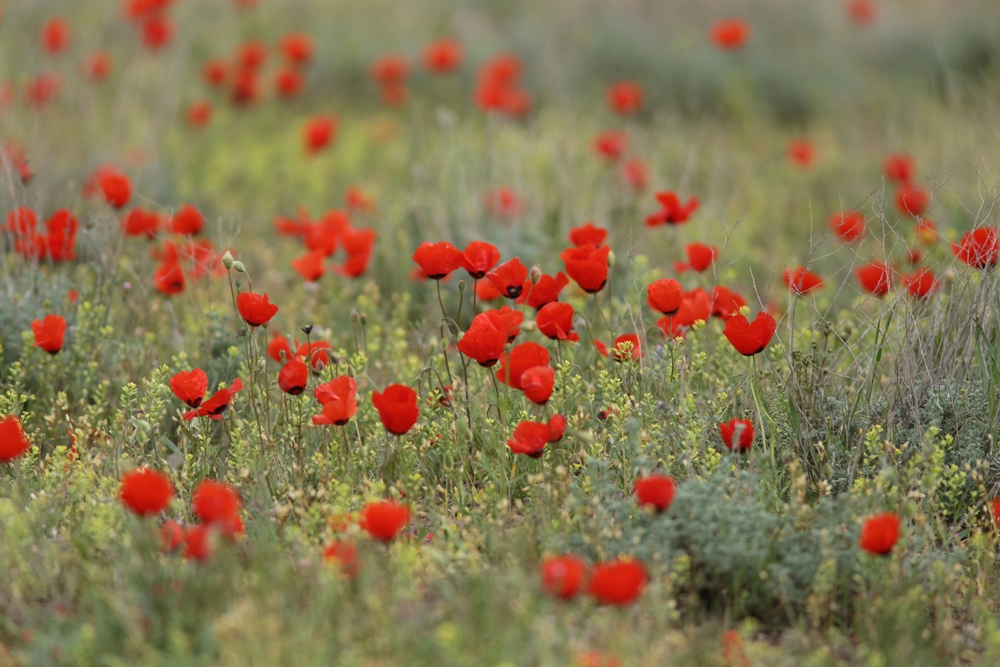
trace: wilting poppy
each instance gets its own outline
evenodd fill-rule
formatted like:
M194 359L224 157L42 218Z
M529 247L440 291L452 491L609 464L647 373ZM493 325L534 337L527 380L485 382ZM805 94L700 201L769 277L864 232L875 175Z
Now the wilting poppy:
M628 148L628 136L625 132L616 130L600 132L594 139L593 146L596 153L601 157L611 161L617 161L622 157Z
M521 262L519 258L514 258L496 267L486 275L491 284L503 295L511 299L517 299L522 293L524 284L528 277L528 270Z
M838 238L847 243L852 243L860 239L864 234L866 229L865 218L858 212L839 212L830 216L829 221L829 227Z
M741 452L746 452L751 448L754 436L754 428L753 423L749 420L733 419L726 423L719 423L720 435L724 444L732 451Z
M857 269L855 273L858 280L863 290L875 296L883 296L891 291L893 282L892 277L892 269L882 262L874 261Z
M815 160L815 149L813 145L810 141L803 139L794 139L789 142L786 153L789 160L793 164L801 169L806 169L812 166Z
M542 307L536 315L536 324L540 332L548 338L553 340L578 341L580 336L572 330L573 324L574 309L569 303L551 302Z
M699 201L697 197L691 197L686 203L682 203L675 193L667 191L658 193L655 196L663 209L647 217L645 223L647 227L653 227L665 224L673 225L686 223L699 206Z
M441 74L453 71L460 66L463 54L461 45L457 40L445 38L437 40L428 44L423 53L423 64L428 71Z
M539 310L549 303L558 301L560 293L565 286L569 284L569 280L564 273L559 272L554 276L544 274L540 275L535 283L526 288L526 296L524 291L521 297L529 306Z
M548 402L554 389L555 375L555 370L548 366L539 366L528 369L521 376L520 382L522 390L526 398L532 402L539 405L543 405Z
M14 415L9 415L0 420L0 462L7 463L20 457L30 448L31 444L24 433L20 418Z
M346 375L342 375L328 382L317 386L314 390L314 395L323 406L321 414L312 417L312 423L319 425L325 424L344 425L356 414L357 408L356 399L357 385L354 379Z
M548 424L531 421L523 421L516 426L511 437L506 442L512 453L525 455L534 458L541 458L544 448L550 441L551 430Z
M202 417L207 416L211 419L216 420L222 419L222 414L229 407L235 394L243 388L242 381L238 378L227 388L221 389L214 394L209 400L204 402L197 408L183 414L184 419L190 421L197 417Z
M607 237L608 232L605 228L596 226L589 222L585 224L570 230L568 236L570 242L576 247L580 247L586 245L591 245L599 248L604 242Z
M304 390L308 381L309 370L305 363L298 359L290 359L280 370L278 376L278 384L280 389L284 392L291 395L300 395Z
M360 513L359 524L362 529L375 539L384 542L391 542L410 521L410 509L405 505L389 500L373 501L366 504Z
M65 331L67 326L66 321L61 315L50 314L41 319L36 319L32 321L31 326L35 340L35 345L50 354L56 354L61 350L64 340Z
M236 305L239 312L242 317L250 327L261 326L268 323L279 310L278 306L270 303L267 294L258 294L251 292L244 292L237 295L236 300Z
M887 156L884 162L884 173L889 180L900 185L909 183L912 180L915 169L912 158L906 154L892 154Z
M609 604L621 606L631 604L640 596L647 582L646 572L641 562L635 559L616 559L595 566L592 571L589 584L589 594L602 604Z
M799 296L804 296L821 288L825 282L815 274L803 267L799 267L793 270L785 269L782 276L785 284L793 293Z
M419 411L416 392L408 386L397 384L389 384L383 392L374 391L371 400L378 411L384 427L391 433L400 436L409 431L416 423L419 416Z
M930 196L924 188L913 184L902 184L897 191L895 200L898 210L903 214L919 219L923 216L930 202Z
M489 367L495 365L502 355L508 339L507 328L496 311L488 311L475 316L469 328L458 343L458 348L461 353L477 362L480 366Z
M994 228L982 227L971 231L965 234L958 244L952 244L952 250L958 260L974 268L985 269L993 267L997 262L999 245L997 232Z
M682 296L682 286L676 279L658 279L647 286L647 303L654 310L668 316L675 314L680 308Z
M563 251L560 255L565 264L566 273L585 291L589 293L596 293L602 290L606 284L608 276L608 258L611 250L608 246L596 247L588 244L577 248L570 248Z
M59 17L55 17L50 19L43 25L40 36L40 40L44 51L51 55L56 55L63 52L68 48L70 37L70 32L69 25L65 18Z
M862 550L874 555L888 555L898 540L900 531L900 518L894 513L884 513L867 518L863 524L859 539L859 545Z
M357 550L353 543L345 540L338 540L329 544L323 551L323 557L325 561L336 563L339 566L342 576L350 579L357 575L360 569L360 564L358 559Z
M730 19L716 22L711 28L710 35L713 42L717 47L723 50L732 51L740 49L744 47L748 41L750 36L750 27L743 19Z
M918 299L924 299L928 298L937 292L941 286L940 282L936 280L935 274L929 269L919 269L908 276L901 276L901 282L911 296Z
M760 311L752 323L748 321L746 317L741 314L734 315L725 322L724 335L738 352L745 356L753 356L763 351L768 345L776 330L776 321L768 312Z
M635 479L633 483L633 492L640 505L654 508L658 513L667 510L672 503L676 492L676 482L669 476L658 473L654 473L647 476Z
M208 377L204 370L197 368L190 371L176 373L170 380L170 387L175 396L192 408L197 408L201 405L208 387Z
M337 124L336 119L330 116L317 116L307 120L303 130L304 142L306 149L308 153L317 153L325 148L334 140L337 129Z
M697 272L702 272L711 267L717 258L719 253L717 248L710 245L699 243L692 243L687 245L685 250L688 258L688 263L675 262L675 268L679 273L691 269Z
M112 206L119 209L127 205L131 197L131 183L127 176L111 168L102 168L96 175L97 183L107 202Z
M448 241L433 243L424 241L413 254L413 259L430 279L439 280L445 277L463 265L463 253Z
M612 110L623 116L631 115L639 111L643 105L644 95L642 88L637 83L630 81L622 81L612 84L607 91L607 101Z
M299 32L300 33L289 33L282 38L279 44L279 48L285 58L291 63L298 66L305 65L312 59L314 50L312 37L307 34Z
M532 341L527 341L516 346L506 355L501 357L501 365L495 376L501 382L507 384L514 389L522 389L520 382L522 376L526 370L538 366L548 366L550 360L549 351L541 345Z
M582 589L586 574L586 565L582 559L572 555L550 556L542 560L540 571L543 590L548 594L566 600L573 599Z
M501 257L499 250L494 245L480 241L472 241L466 247L462 254L462 266L473 279L481 279L492 269L496 266Z
M124 474L122 478L119 496L126 508L138 515L144 517L157 515L166 509L173 495L173 489L169 479L166 475L147 468L140 468Z

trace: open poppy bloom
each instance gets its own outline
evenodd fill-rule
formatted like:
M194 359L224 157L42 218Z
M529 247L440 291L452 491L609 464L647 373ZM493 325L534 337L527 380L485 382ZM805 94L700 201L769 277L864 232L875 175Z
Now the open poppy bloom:
M988 227L981 227L966 233L958 244L952 244L952 249L957 259L971 267L982 269L992 268L997 262L1000 246L996 229Z
M480 241L472 241L466 247L462 254L462 266L472 278L477 280L482 278L497 265L501 257L499 250L494 245Z
M574 309L569 303L553 302L547 304L540 309L536 316L536 324L540 332L551 340L558 340L574 342L579 340L579 335L572 330L573 324Z
M586 565L582 559L572 555L546 557L542 560L540 571L543 590L548 594L564 600L572 599L582 590L586 574Z
M291 345L285 336L275 335L267 345L267 355L273 360L279 363L283 363L293 356ZM296 346L299 344L296 340Z
M732 451L741 452L746 452L751 448L754 436L754 430L753 423L749 420L733 419L726 423L719 423L720 435L726 447Z
M185 287L185 280L183 270L179 262L175 260L173 261L164 261L156 270L153 277L154 287L160 292L169 296L181 293Z
M430 43L424 50L422 59L424 66L428 71L439 74L449 73L457 69L461 64L463 53L461 44L457 40L444 38Z
M863 290L872 295L877 296L883 296L891 291L893 282L891 268L882 262L874 261L856 270L856 276Z
M919 269L908 276L901 276L901 282L911 296L917 299L927 299L937 292L941 286L940 282L936 280L935 274L929 269Z
M278 376L278 384L280 389L284 392L293 396L301 394L305 389L308 379L309 370L304 362L296 358L288 361L281 369Z
M46 22L43 26L41 31L40 40L44 51L51 55L56 55L65 51L69 44L70 36L70 31L68 22L63 17L54 17Z
M567 423L565 417L559 413L551 417L548 422L549 432L549 443L559 442L561 440L565 433Z
M900 518L894 513L885 513L866 518L860 534L859 545L862 550L874 555L889 555L898 540L900 532Z
M700 273L706 270L712 266L717 258L719 253L718 249L714 246L700 243L690 243L686 248L686 252L688 259L687 263L675 262L675 269L680 273L690 269Z
M332 346L324 341L315 340L299 344L296 351L296 355L311 362L312 369L318 371L332 363L331 354L332 350Z
M680 309L683 289L680 283L674 279L667 278L657 280L647 286L647 303L654 310L668 316L675 314Z
M122 479L119 496L123 504L132 512L142 517L155 516L166 509L173 495L173 488L166 475L147 468L141 468L124 474Z
M673 337L683 335L683 331L700 321L708 321L712 311L712 303L710 295L699 287L695 289L682 294L680 307L674 315L665 317L657 321L657 326L661 328L666 335Z
M321 251L313 251L307 253L303 256L293 259L291 264L294 270L307 282L316 282L325 274L324 262L326 255Z
M463 263L463 253L448 241L433 243L424 241L418 248L412 258L430 279L439 280L445 277L453 271L461 267Z
M560 258L564 261L566 272L584 291L594 294L601 291L606 284L608 277L608 259L611 247L605 246L598 248L592 245L588 244L580 247L566 249L560 254Z
M720 49L730 51L738 50L744 47L748 42L750 35L750 27L744 20L738 19L730 19L716 22L712 27L710 32L710 36L714 44Z
M895 201L900 213L919 219L925 213L930 202L930 196L924 188L913 184L902 184L896 192L896 197Z
M524 317L523 313L508 306L504 305L498 310L492 311L497 319L497 321L506 332L508 344L513 342L520 333L520 326L524 321Z
M187 412L183 414L184 419L190 421L197 417L202 417L207 416L214 420L222 419L222 415L231 403L235 394L243 388L242 381L238 378L227 388L221 389L214 394L209 400L204 402L196 409Z
M812 166L815 160L815 149L813 145L810 141L803 139L794 139L789 142L786 153L789 160L796 166L801 169L807 169Z
M883 166L886 177L891 181L899 185L907 184L912 180L915 169L913 161L909 155L900 153L887 156Z
M237 309L246 323L252 327L261 326L266 324L272 319L279 309L276 305L270 303L267 294L258 294L250 292L244 292L237 295L236 300Z
M653 227L665 224L673 225L686 223L699 206L699 201L697 197L691 197L686 203L682 203L675 193L667 191L658 193L655 196L663 209L647 217L645 223L647 227Z
M303 130L304 142L306 151L311 154L317 153L325 148L332 142L335 137L337 129L337 123L335 118L328 116L316 116L308 120L305 125Z
M747 305L746 300L739 294L721 285L717 285L711 292L711 315L727 320L739 313L742 308Z
M169 231L176 234L187 235L194 235L199 233L203 229L205 221L203 214L196 208L189 204L184 204L174 215L171 219L168 225Z
M356 399L357 387L356 381L348 375L341 375L330 381L316 386L313 394L323 407L322 413L311 418L314 424L331 424L342 426L348 422L356 413L357 409Z
M64 340L65 331L67 326L66 321L61 315L50 314L41 319L36 319L30 324L35 338L35 345L50 354L56 354L61 350Z
M529 284L522 292L521 300L537 310L541 310L545 305L558 301L562 289L569 284L569 280L563 272L559 272L554 276L544 274L540 275L534 284Z
M517 299L521 294L528 276L528 270L521 262L519 258L513 258L490 271L486 276L492 285L503 295L510 299Z
M636 113L641 109L644 99L644 94L642 89L637 83L630 81L621 81L613 84L607 89L607 101L610 108L621 116L628 116Z
M170 387L175 396L190 407L197 408L201 405L208 387L208 377L204 370L197 368L190 371L176 373L170 380Z
M108 204L117 209L123 208L130 201L132 189L130 181L127 176L111 168L106 167L99 170L96 176L97 184L104 196Z
M621 558L599 564L594 567L591 574L588 593L601 604L608 604L620 606L631 604L640 596L647 582L647 577L645 569L641 562L635 559L628 559Z
M830 216L829 221L830 228L838 238L847 243L852 243L858 240L864 235L866 229L865 218L858 212L839 212Z
M232 487L225 483L209 479L205 479L196 486L192 494L192 509L195 515L205 524L211 526L225 526L234 524L233 518L238 516L241 509L241 502L238 494Z
M640 340L636 334L624 334L619 336L614 340L613 347L614 353L613 357L615 361L620 362L628 360L638 361L645 354L641 349ZM602 341L594 340L595 346L602 355L606 357L609 356L609 351L606 345Z
M122 221L122 232L127 236L144 236L148 239L154 238L157 234L160 222L160 215L141 208L135 208L128 212L124 217Z
M297 32L286 34L279 43L278 48L286 59L293 65L300 66L308 64L313 56L314 47L312 38L306 33Z
M496 374L496 379L514 389L521 390L520 380L526 370L538 366L548 366L550 361L549 351L541 345L532 341L528 341L515 346L508 354L501 357L501 364Z
M548 424L531 421L523 421L516 426L512 435L507 444L512 453L525 455L536 459L542 456L546 445L550 442L551 431Z
M389 384L383 392L373 392L371 400L378 412L385 429L395 435L400 436L409 431L416 423L419 416L419 411L416 392L408 386L397 384Z
M812 272L803 267L799 267L793 270L785 269L782 276L785 284L792 292L798 296L804 296L821 288L824 283L822 279Z
M595 152L601 157L611 161L617 161L623 156L628 147L628 135L621 131L615 130L600 132L595 138L593 144Z
M461 353L477 362L480 366L489 367L494 366L503 354L508 338L506 325L502 321L497 311L489 311L476 315L469 328L458 343L458 348Z
M727 320L724 330L724 335L738 352L745 356L753 356L763 351L768 345L776 330L776 321L768 312L760 311L751 324L743 314L736 314Z
M31 444L24 433L20 418L14 415L9 415L0 420L0 462L4 463L12 461L20 457L30 448Z
M374 501L367 503L360 513L359 526L372 537L377 540L384 542L391 542L410 521L410 511L407 506L390 500Z
M569 241L576 247L580 247L586 245L591 245L599 248L604 242L607 237L608 232L605 228L596 226L589 222L585 223L587 224L571 229L568 235Z
M548 366L537 366L527 370L521 375L520 383L525 396L529 400L534 403L540 405L547 403L554 389L555 375L555 370Z
M670 476L654 473L648 476L637 478L633 483L633 492L641 506L654 508L658 513L667 510L672 503L676 492L676 483Z

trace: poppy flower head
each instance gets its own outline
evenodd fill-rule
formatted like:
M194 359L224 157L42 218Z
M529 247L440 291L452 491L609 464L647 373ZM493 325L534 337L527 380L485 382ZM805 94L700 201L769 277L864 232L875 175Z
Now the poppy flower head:
M590 221L586 223L587 224L571 229L568 236L570 242L576 247L587 245L598 247L602 246L607 237L608 233L607 229L593 225Z
M720 20L713 25L710 32L710 37L717 48L727 51L733 51L741 49L746 46L750 36L750 27L743 19L730 19L728 20Z
M462 46L457 40L444 38L437 40L428 44L423 53L423 64L427 70L434 73L443 74L456 70L461 64L463 53Z
M998 249L1000 249L997 232L994 228L982 227L966 233L957 245L953 244L952 249L957 259L973 268L988 269L996 265L998 257Z
M522 293L524 284L528 277L528 269L521 262L519 258L514 258L496 267L486 275L491 284L503 295L510 299L517 299Z
M508 221L518 217L522 212L524 208L524 203L512 189L508 188L497 188L486 191L483 198L484 208L488 215L499 220Z
M325 273L324 263L326 256L322 251L313 251L307 253L303 256L293 259L291 263L294 270L307 282L317 282Z
M550 595L565 600L572 599L582 590L586 576L586 564L578 557L572 555L549 556L542 560L540 571L543 590Z
M310 359L313 370L318 371L332 363L331 352L332 354L332 346L324 341L314 340L299 344L295 354L304 359Z
M182 267L177 261L165 261L156 270L153 277L154 287L160 292L168 296L174 295L180 293L184 290L186 284Z
M557 302L562 289L569 284L569 280L563 272L559 272L554 276L541 274L533 285L530 285L522 295L521 299L530 306L538 310L550 303Z
M197 485L192 494L192 508L195 515L207 525L215 525L227 523L232 517L237 516L241 509L241 501L236 491L226 483L209 479L205 479Z
M560 256L565 265L566 273L585 291L589 293L596 293L602 290L606 284L608 276L608 258L610 254L610 247L604 246L598 248L592 245L588 244L575 248L570 248L563 251Z
M130 201L132 189L131 183L127 176L112 168L102 168L96 175L97 183L108 204L117 209L123 208Z
M184 528L176 521L171 519L164 522L159 532L159 536L164 553L171 553L177 550L184 542Z
M488 311L476 315L469 328L458 343L458 350L467 357L476 360L479 365L485 367L492 367L502 357L508 337L506 328L496 311Z
M685 249L688 259L688 263L676 263L675 267L679 273L691 269L699 273L705 271L713 265L718 256L719 252L715 246L699 243L690 243Z
M280 389L284 392L290 395L296 396L300 394L305 390L308 380L309 369L304 362L296 358L288 361L281 369L278 376L278 384Z
M282 38L279 44L279 49L286 60L291 64L297 66L307 65L312 59L314 50L313 40L309 34L298 32L300 33L289 33Z
M86 71L88 76L96 82L104 81L111 72L112 65L111 56L106 52L100 51L91 55L86 62Z
M148 17L141 23L140 30L141 39L145 47L151 51L157 51L167 46L172 41L173 35L173 25L169 19L165 15L159 14L155 14Z
M549 430L548 443L554 443L560 441L565 433L567 423L566 419L563 415L557 414L550 417L548 424Z
M187 111L187 120L189 125L193 128L201 128L208 124L212 118L213 110L211 103L205 100L196 100L189 105Z
M19 416L9 415L0 420L0 462L6 463L15 460L24 454L32 446L25 434Z
M633 492L641 506L654 508L658 513L667 510L672 503L676 492L676 484L672 477L657 473L638 478L633 482Z
M808 169L814 164L816 156L816 151L814 145L809 141L805 139L794 139L789 142L786 153L789 160L793 165L801 169Z
M50 354L56 354L62 349L66 327L66 321L62 316L54 314L50 314L41 319L35 319L31 324L35 339L35 345Z
M920 299L926 299L931 297L940 289L941 285L931 270L925 269L919 269L908 276L902 276L901 281L908 292L913 298Z
M397 384L392 384L387 386L384 392L374 392L371 399L373 404L379 413L381 421L386 429L395 435L400 436L409 431L416 423L419 416L419 410L416 392L408 386Z
M68 48L70 39L70 30L69 25L65 18L59 17L55 17L50 19L43 25L40 36L40 40L44 51L48 54L53 55L57 55L63 52Z
M540 332L551 340L558 340L574 342L579 340L579 335L573 331L574 308L570 304L558 302L551 302L542 307L538 312L536 318L536 324Z
M512 343L520 333L520 327L524 320L524 315L519 311L505 305L499 309L491 312L490 316L495 319L500 329L506 333L506 343Z
M607 93L607 101L610 108L616 113L623 116L628 116L636 113L641 110L644 100L644 94L643 90L639 84L632 81L620 81L609 86Z
M824 282L820 277L803 267L799 267L793 270L785 269L783 272L783 281L790 290L798 296L805 296L819 289L823 286Z
M512 453L525 455L534 458L540 458L546 445L550 442L551 431L548 424L531 421L523 421L516 426L510 439L508 439L507 444Z
M175 396L190 407L197 408L201 405L208 388L208 377L204 370L197 368L190 371L176 373L170 380L170 387Z
M907 184L913 179L915 168L912 158L906 154L901 153L897 154L891 154L886 157L883 166L886 177L891 181L899 185Z
M920 219L926 211L930 202L930 196L926 190L918 185L910 184L902 184L896 192L896 205L901 214Z
M528 341L515 346L508 354L501 357L501 365L496 374L497 380L518 390L522 389L520 382L525 371L536 366L548 366L550 361L549 351L541 345L532 341Z
M633 603L641 594L647 582L647 577L645 569L641 562L635 559L616 559L598 565L593 568L590 579L588 592L598 603L623 606Z
M122 479L119 496L125 507L134 513L142 517L154 516L164 511L167 507L173 495L173 488L166 475L147 468L140 468L124 474Z
M614 341L613 346L613 357L616 362L621 362L629 360L637 361L645 354L641 347L641 342L636 334L625 334L618 336ZM601 353L608 357L606 349Z
M173 216L168 225L169 231L175 234L184 235L196 235L203 229L205 221L203 214L196 208L189 204L184 204L180 208Z
M430 279L439 280L445 277L453 271L461 267L463 263L463 253L448 241L433 243L424 241L413 254L413 259Z
M729 450L742 453L750 450L754 436L754 430L753 423L749 420L733 419L726 423L719 423L720 435L723 442Z
M497 265L501 257L498 249L494 245L480 241L472 241L466 247L462 254L462 266L472 278L477 280L482 278Z
M374 195L356 184L348 187L345 193L345 204L350 210L365 212L371 212L377 209L377 204Z
M741 309L748 304L746 300L739 294L721 285L717 285L711 292L711 299L712 307L711 314L727 320L738 314Z
M772 339L776 329L776 320L768 313L761 310L751 324L743 314L736 314L727 320L724 330L724 335L738 352L745 356L753 356L763 351Z
M856 270L855 274L863 290L868 293L874 296L883 296L887 294L891 291L893 282L892 275L892 269L882 262L874 261Z
M325 148L332 143L336 135L337 129L337 122L335 118L331 116L316 116L307 120L303 130L304 142L306 151L311 154L317 153Z
M538 366L529 369L524 372L521 377L520 382L522 389L526 398L537 405L543 405L548 402L554 389L555 375L555 370L548 366Z
M672 225L687 223L691 215L699 208L699 201L697 197L691 197L686 203L682 203L679 197L674 192L664 191L656 194L656 198L661 206L661 210L647 217L645 223L647 227L653 227L665 224Z
M622 158L628 148L628 135L622 131L614 130L601 132L597 135L593 142L594 149L598 156L611 161L616 161Z
M261 326L267 324L279 310L278 306L270 303L267 293L262 294L258 294L251 292L242 292L236 296L236 302L237 308L241 316L248 325L252 327Z
M207 561L215 551L217 534L207 526L201 525L195 525L193 526L188 526L184 534L184 558L190 560L201 562Z
M390 54L379 58L371 65L371 75L377 82L384 86L392 86L402 84L410 71L410 66L405 57L395 54Z
M845 0L845 10L849 19L856 24L861 25L867 25L873 23L876 17L876 12L873 0Z
M274 87L279 96L285 99L291 99L297 96L302 90L304 86L304 78L301 72L297 69L291 66L288 66L278 71L274 80Z
M894 513L884 513L867 518L863 524L859 539L859 545L861 549L871 554L884 556L889 554L899 539L900 529L900 518Z
M357 385L354 379L346 375L342 375L330 381L314 387L314 395L323 407L321 414L312 418L313 424L331 424L341 426L345 425L357 412L356 396L357 392Z
M202 77L209 86L214 87L219 87L225 84L228 74L228 65L224 60L218 59L213 59L206 62L202 69Z
M841 212L831 215L829 219L829 226L833 233L845 243L852 243L857 241L864 236L866 228L865 220L861 213L856 212Z
M917 238L917 242L922 245L930 247L936 245L938 241L938 233L936 223L928 219L923 219L918 222L916 230Z
M410 522L410 511L407 506L390 500L374 501L367 503L360 513L359 526L372 537L377 540L388 543L394 540L400 532Z
M240 391L243 387L242 381L238 378L227 388L221 389L213 394L209 400L204 402L196 409L186 412L183 416L185 420L190 421L197 417L202 417L207 416L211 419L216 420L222 419L222 415L230 405L236 393Z

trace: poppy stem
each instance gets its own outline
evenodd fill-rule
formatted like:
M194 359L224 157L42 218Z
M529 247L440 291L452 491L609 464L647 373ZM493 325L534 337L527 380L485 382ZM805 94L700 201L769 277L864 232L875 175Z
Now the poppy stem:
M761 436L763 448L768 449L767 438L767 431L764 419L764 413L759 395L757 383L757 378L756 355L750 356L750 386L757 413L757 420L760 427ZM769 450L772 464L772 468L775 464L775 459L772 441L772 446Z
M479 279L474 277L474 285L472 293L472 306L473 316L475 316L477 312L477 301L478 283Z
M443 302L440 286L440 280L435 280L437 297L442 314L443 322L446 323L449 319L446 312Z
M499 420L502 426L505 427L502 411L500 404L500 393L495 374L491 370L487 370L491 378L495 392L497 409Z
M594 296L596 309L604 321L608 328L610 339L610 346L614 346L614 330L610 322L600 305L599 300L599 293L594 292Z

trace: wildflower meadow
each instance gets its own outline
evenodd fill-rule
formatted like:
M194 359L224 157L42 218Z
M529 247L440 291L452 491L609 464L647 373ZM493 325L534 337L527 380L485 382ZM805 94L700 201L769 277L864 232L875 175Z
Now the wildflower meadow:
M1000 3L980 0L5 0L0 1L0 666L460 666L683 667L1000 665L1000 282Z

